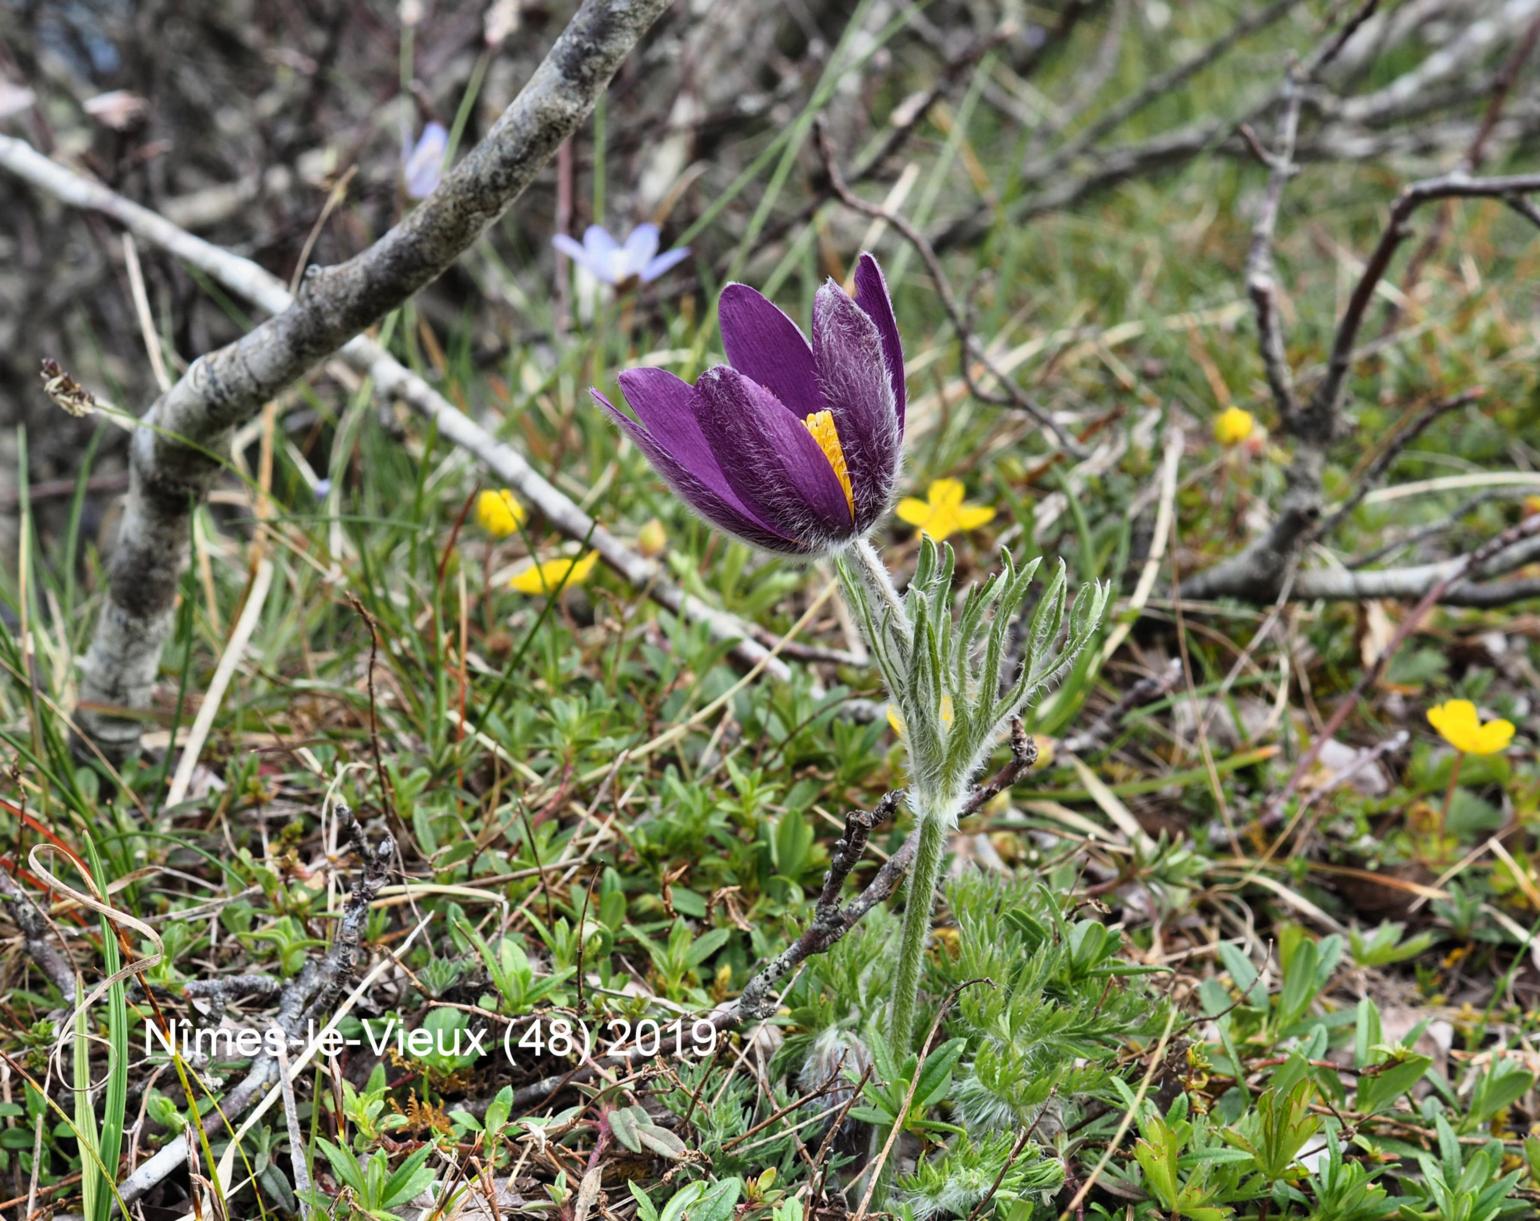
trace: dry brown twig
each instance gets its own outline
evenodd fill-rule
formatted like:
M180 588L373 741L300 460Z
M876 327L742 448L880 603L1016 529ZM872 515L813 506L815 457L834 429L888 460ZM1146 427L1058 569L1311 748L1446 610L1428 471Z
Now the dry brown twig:
M44 911L4 869L0 869L0 906L8 907L15 922L22 934L27 953L59 991L65 1004L72 1005L75 997L75 972L67 954L57 940Z
M656 561L645 558L604 527L534 469L513 446L500 441L370 339L361 335L343 346L338 355L353 370L369 377L381 395L394 397L435 425L441 435L477 460L536 509L561 533L598 551L607 564L627 582L670 611L703 624L719 639L734 641L732 653L743 666L762 665L774 678L789 679L790 671L763 641L765 635L743 620L704 603L667 578ZM46 158L19 140L0 135L0 165L72 206L98 211L274 314L287 308L292 300L282 282L254 263L184 231L153 212L118 195L101 184ZM62 480L52 494L71 495L76 482ZM842 655L827 659L849 664Z
M1296 570L1305 548L1341 523L1389 468L1400 451L1440 415L1468 404L1480 391L1475 389L1435 403L1403 429L1366 469L1353 496L1328 512L1324 497L1324 474L1330 447L1348 430L1344 410L1348 377L1358 357L1358 339L1368 311L1397 251L1411 234L1411 220L1419 208L1436 201L1487 198L1530 209L1526 196L1540 190L1540 174L1474 178L1462 170L1409 184L1394 201L1386 225L1365 262L1337 324L1324 373L1307 398L1296 393L1276 306L1271 247L1297 138L1301 87L1333 59L1366 16L1368 6L1301 71L1288 73L1277 149L1268 154L1250 133L1248 139L1272 172L1247 261L1248 290L1255 306L1264 372L1284 429L1295 443L1277 516L1271 525L1236 555L1183 581L1185 596L1199 600L1228 596L1269 603L1285 593L1292 600L1389 598L1416 600L1436 586L1447 605L1488 606L1540 595L1540 581L1482 582L1540 557L1540 545L1530 540L1484 555L1479 565L1458 560L1385 570Z

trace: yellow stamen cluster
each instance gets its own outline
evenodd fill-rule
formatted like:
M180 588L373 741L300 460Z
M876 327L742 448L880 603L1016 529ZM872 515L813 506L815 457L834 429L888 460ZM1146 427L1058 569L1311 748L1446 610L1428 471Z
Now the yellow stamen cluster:
M853 521L855 517L853 493L847 465L832 413L827 409L806 416L805 424L829 462L844 493Z

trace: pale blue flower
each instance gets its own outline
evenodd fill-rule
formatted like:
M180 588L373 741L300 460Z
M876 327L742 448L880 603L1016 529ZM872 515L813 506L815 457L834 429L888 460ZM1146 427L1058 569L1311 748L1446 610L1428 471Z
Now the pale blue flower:
M403 150L403 173L407 195L414 200L424 199L436 188L441 177L449 141L449 133L443 125L431 120L424 128L414 147Z
M617 287L638 279L642 283L651 283L689 256L689 247L681 247L659 254L660 232L656 225L647 222L634 228L623 243L619 242L601 225L589 225L580 244L565 233L553 236L553 245L601 282Z

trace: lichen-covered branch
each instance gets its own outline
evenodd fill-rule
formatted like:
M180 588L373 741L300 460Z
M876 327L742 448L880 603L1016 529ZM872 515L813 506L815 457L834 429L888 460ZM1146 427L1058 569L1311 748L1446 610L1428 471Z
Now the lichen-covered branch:
M432 195L369 248L341 265L310 269L294 302L236 342L201 357L149 410L131 445L131 486L111 567L110 592L86 661L79 722L108 756L124 756L136 749L140 724L115 710L145 707L170 627L176 589L188 552L188 515L205 495L230 434L294 381L438 276L510 206L587 114L619 65L666 6L668 0L586 0L532 77L484 139L449 172Z

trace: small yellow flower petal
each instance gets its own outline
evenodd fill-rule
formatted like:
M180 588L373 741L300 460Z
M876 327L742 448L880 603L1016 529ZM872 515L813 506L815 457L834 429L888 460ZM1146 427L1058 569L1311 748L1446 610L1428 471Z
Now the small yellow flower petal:
M1457 750L1467 754L1486 755L1500 753L1508 747L1516 730L1513 724L1505 719L1498 719L1482 724L1475 706L1470 700L1455 699L1429 709L1426 714L1429 722L1438 733Z
M905 732L904 722L895 705L889 704L886 711L887 722L895 734L902 738Z
M932 507L954 509L962 505L966 492L963 482L954 478L947 477L933 481L928 487L928 500Z
M485 490L479 493L476 503L476 515L479 525L495 538L503 538L512 534L520 528L527 519L527 511L508 488L497 491Z
M900 500L896 508L896 514L905 523L919 527L923 525L929 519L931 512L930 507L923 501L913 497L905 497Z
M1222 446L1232 447L1246 440L1252 433L1256 424L1254 416L1249 412L1237 407L1232 406L1223 411L1215 420L1213 428L1215 438Z
M993 520L996 515L996 510L991 506L965 505L959 506L958 515L959 528L964 531L970 531L979 528Z
M598 555L597 551L591 551L580 558L563 558L535 563L514 574L510 581L510 587L517 592L533 595L551 594L558 590L578 585L587 580L597 563Z
M1506 719L1496 719L1481 726L1477 732L1474 745L1470 752L1483 755L1500 753L1510 746L1516 727Z

